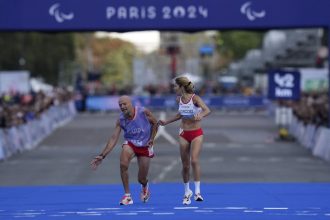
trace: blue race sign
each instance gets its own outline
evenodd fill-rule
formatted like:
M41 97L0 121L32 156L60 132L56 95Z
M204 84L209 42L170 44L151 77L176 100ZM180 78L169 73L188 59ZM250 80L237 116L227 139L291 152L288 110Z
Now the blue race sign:
M232 1L226 0L183 0L179 1L175 0L122 0L118 1L100 0L94 1L86 0L0 0L0 30L13 31L31 30L76 31L108 30L112 31L157 30L197 30L220 29L228 28L232 29L263 28L286 28L320 26L321 27L330 26L330 15L329 11L330 5L330 0L305 1L297 0L278 0L274 1L256 0L236 0Z
M300 98L300 73L296 71L271 71L268 75L268 97L271 99L282 99L295 100Z
M267 104L267 98L260 96L248 96L250 97L242 96L202 96L208 106L213 109L249 109L265 108ZM140 106L141 105L153 109L160 109L164 110L169 109L177 109L176 96L152 97L133 96L132 98L134 105ZM86 109L90 111L106 111L117 110L119 109L118 102L119 96L88 96L86 102Z

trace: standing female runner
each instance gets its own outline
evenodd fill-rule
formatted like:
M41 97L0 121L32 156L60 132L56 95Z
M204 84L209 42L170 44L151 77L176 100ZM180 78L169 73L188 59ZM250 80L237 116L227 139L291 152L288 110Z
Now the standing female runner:
M185 192L182 204L187 205L191 203L192 192L189 187L190 171L190 164L192 167L195 186L195 193L194 197L195 201L203 201L200 189L200 167L199 158L202 146L203 138L203 131L201 127L201 119L210 114L210 110L204 102L198 95L194 94L194 85L188 78L184 76L176 77L173 84L174 90L178 96L177 101L179 105L178 113L172 118L165 120L160 120L158 123L163 126L181 119L179 140L180 146L180 152L182 164L182 174Z

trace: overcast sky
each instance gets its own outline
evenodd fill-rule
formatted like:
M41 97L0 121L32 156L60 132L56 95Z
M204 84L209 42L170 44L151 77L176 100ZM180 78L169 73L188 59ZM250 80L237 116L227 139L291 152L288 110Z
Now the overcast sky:
M158 48L159 46L160 40L160 36L159 31L140 31L136 32L127 32L123 33L107 32L98 32L97 34L100 36L109 35L113 37L117 37L131 42L135 44L138 48L146 52L150 52Z

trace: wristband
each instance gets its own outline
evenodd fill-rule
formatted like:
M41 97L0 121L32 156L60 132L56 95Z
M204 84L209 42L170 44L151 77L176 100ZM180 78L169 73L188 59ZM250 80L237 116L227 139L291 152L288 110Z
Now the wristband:
M103 160L105 157L105 155L101 154L97 156L103 157L102 158Z

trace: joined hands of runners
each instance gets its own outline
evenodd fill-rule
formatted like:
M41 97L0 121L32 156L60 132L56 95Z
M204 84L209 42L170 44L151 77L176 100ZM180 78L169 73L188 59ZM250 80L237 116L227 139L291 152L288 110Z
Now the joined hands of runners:
M157 122L158 126L165 126L167 123L164 122L166 121L160 120Z

